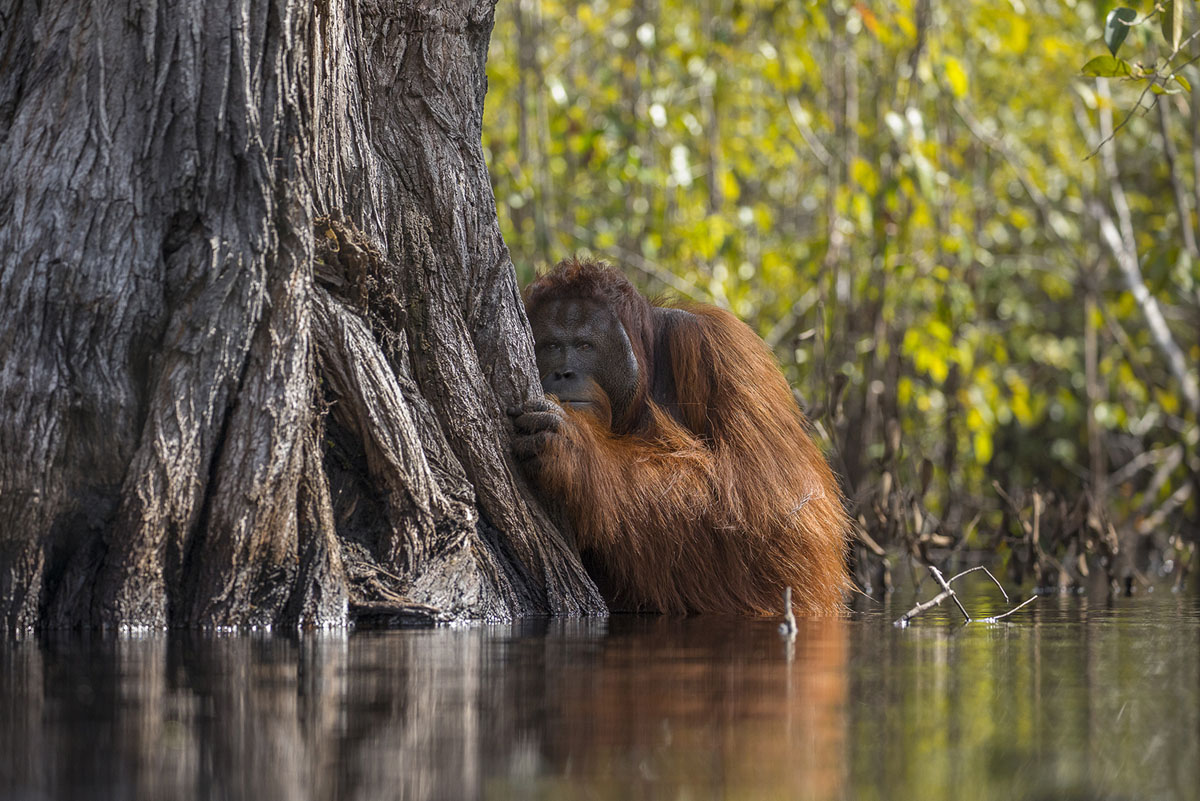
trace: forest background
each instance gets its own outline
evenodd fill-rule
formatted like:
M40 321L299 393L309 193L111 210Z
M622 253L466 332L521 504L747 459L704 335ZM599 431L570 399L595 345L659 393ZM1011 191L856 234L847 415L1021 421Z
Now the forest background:
M497 5L483 134L504 237L523 280L570 253L590 253L620 263L645 290L725 306L752 325L775 351L839 473L861 529L856 562L861 587L878 590L889 582L889 555L900 549L938 560L952 551L1000 555L1009 578L1041 585L1129 590L1166 577L1181 585L1194 565L1200 505L1196 372L1200 357L1200 267L1196 209L1200 204L1200 25L1195 2L1148 4L1116 15L1133 23L1124 42L1106 4L1004 0L955 4L919 0L815 3L768 0L516 0Z

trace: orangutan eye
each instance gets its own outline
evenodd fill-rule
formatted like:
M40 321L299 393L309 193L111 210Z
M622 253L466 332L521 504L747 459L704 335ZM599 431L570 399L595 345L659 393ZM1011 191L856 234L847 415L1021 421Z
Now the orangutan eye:
M589 351L593 349L593 343L586 341L578 343L578 347L580 350Z

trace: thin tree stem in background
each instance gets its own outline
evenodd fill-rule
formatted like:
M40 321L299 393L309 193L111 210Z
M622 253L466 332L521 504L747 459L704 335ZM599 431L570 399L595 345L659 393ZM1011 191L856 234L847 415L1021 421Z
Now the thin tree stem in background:
M1200 258L1200 251L1197 247L1196 235L1191 222L1191 212L1185 187L1179 169L1177 150L1170 129L1170 97L1163 96L1158 99L1157 104L1159 125L1167 166L1180 224L1180 230L1185 252L1194 260Z
M1084 309L1084 335L1085 381L1087 404L1087 429L1091 490L1098 503L1102 503L1107 493L1107 466L1103 446L1103 434L1097 419L1097 407L1101 400L1102 393L1098 372L1098 321L1099 315L1093 282L1089 280Z
M1192 156L1194 201L1193 206L1197 213L1198 219L1196 224L1198 235L1200 235L1200 69L1192 69L1192 89L1190 107L1191 152ZM1196 291L1196 299L1200 302L1200 286Z
M1185 402L1194 415L1200 415L1200 391L1195 374L1189 369L1185 355L1173 337L1157 300L1145 285L1136 248L1136 236L1129 205L1120 178L1115 151L1115 144L1110 141L1101 148L1100 154L1117 220L1115 224L1107 209L1095 202L1092 207L1105 242L1109 247L1130 291L1139 305L1155 343L1164 355L1171 373L1178 383ZM1101 141L1111 140L1113 131L1111 97L1106 79L1100 78L1097 82L1097 92L1102 100L1099 112Z

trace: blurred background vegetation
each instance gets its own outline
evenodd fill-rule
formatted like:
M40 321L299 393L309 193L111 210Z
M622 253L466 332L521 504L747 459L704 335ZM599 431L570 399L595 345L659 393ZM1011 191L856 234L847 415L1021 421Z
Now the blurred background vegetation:
M1200 203L1200 18L1195 0L1137 7L1127 39L1111 57L1104 29L1110 5L1035 0L806 2L798 0L505 0L497 6L483 135L505 237L522 279L568 255L593 254L621 265L645 291L722 305L750 323L776 352L832 459L861 528L856 561L860 586L875 591L889 583L888 563L900 551L939 561L953 553L999 556L1012 579L1042 586L1132 588L1167 576L1181 584L1194 558L1200 509L1196 376L1200 355L1200 257L1196 208Z

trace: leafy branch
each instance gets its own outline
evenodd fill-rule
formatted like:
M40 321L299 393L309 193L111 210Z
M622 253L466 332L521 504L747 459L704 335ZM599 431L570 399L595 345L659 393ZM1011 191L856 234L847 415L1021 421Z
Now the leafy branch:
M1080 71L1086 76L1147 82L1134 106L1109 135L1100 142L1088 158L1095 156L1131 119L1141 109L1148 92L1158 95L1191 92L1191 84L1180 72L1200 58L1200 53L1177 64L1172 64L1190 44L1200 38L1200 29L1184 38L1183 33L1183 4L1173 0L1155 5L1154 10L1139 20L1136 11L1127 7L1118 7L1109 12L1105 20L1104 41L1111 54L1094 57L1084 64ZM1138 61L1133 62L1120 58L1117 54L1132 27L1143 24L1156 17L1160 20L1163 35L1172 50L1168 56L1158 58L1151 66Z

